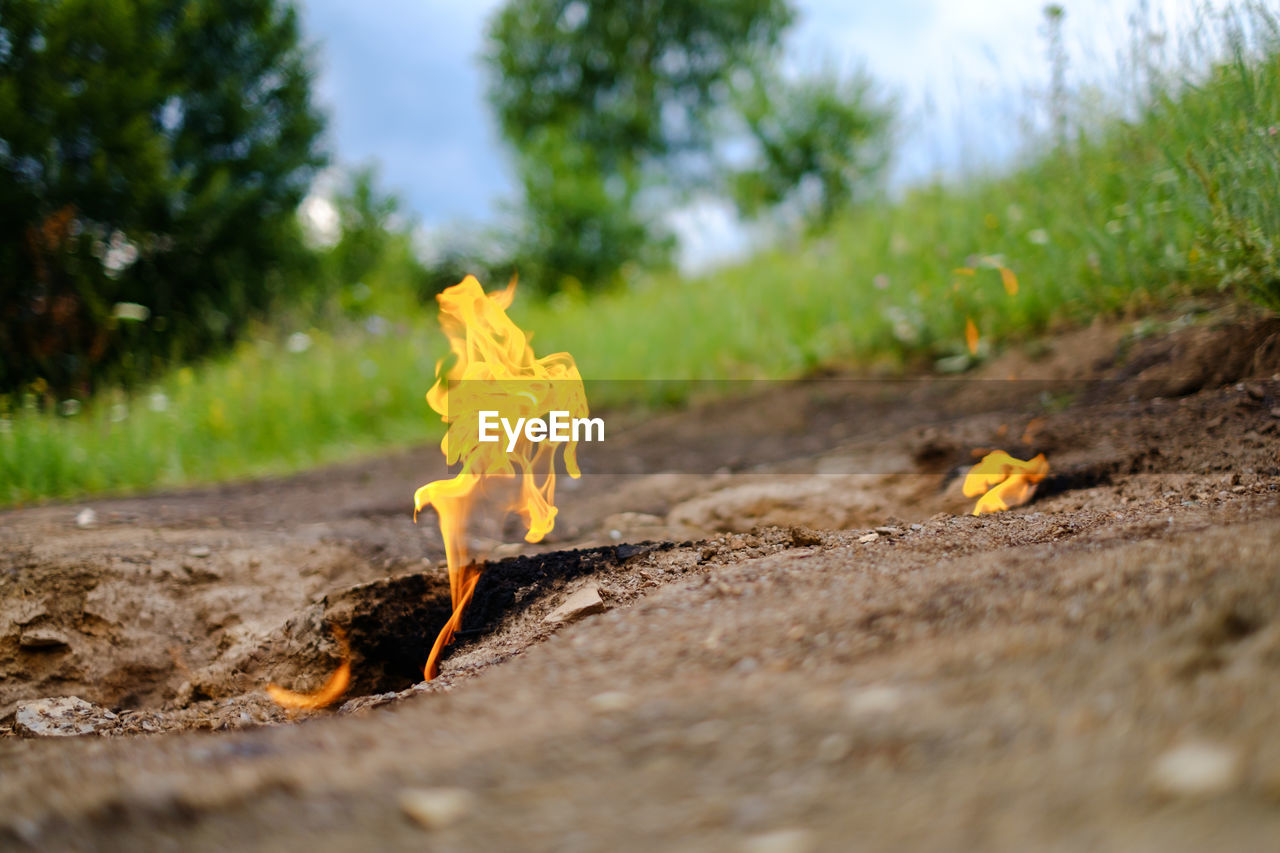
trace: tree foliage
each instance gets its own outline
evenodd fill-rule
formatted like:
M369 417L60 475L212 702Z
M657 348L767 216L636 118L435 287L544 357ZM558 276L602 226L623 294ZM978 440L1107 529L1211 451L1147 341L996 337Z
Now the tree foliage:
M400 214L402 204L398 197L378 189L376 169L367 165L348 174L333 201L337 210L340 238L330 249L328 258L334 287L355 287L389 254L391 242L405 235L398 233L395 220Z
M491 23L488 60L493 74L490 95L505 136L519 149L529 128L560 127L577 143L593 150L601 169L611 175L706 146L714 110L726 100L730 73L739 68L749 68L772 55L794 14L786 0L536 0L514 0L503 7Z
M845 77L830 69L820 74L792 80L773 74L757 75L737 93L736 104L757 151L754 163L732 174L732 194L743 214L756 217L765 209L789 203L813 228L824 228L838 211L855 201L860 194L871 191L888 163L890 132L894 113L890 102L878 93L874 80L862 71Z
M552 126L535 131L526 139L519 170L525 197L523 226L516 239L514 255L521 276L545 287L580 289L610 283L627 261L660 267L669 257L672 241L656 222L648 221L635 208L636 183L631 177L611 174L603 167L596 149L570 140L561 127Z
M38 379L62 389L79 388L99 377L143 374L157 357L193 355L232 338L246 318L295 286L289 270L302 256L294 212L323 158L318 142L323 122L309 100L312 75L293 8L277 0L0 0L0 343L0 390Z
M685 175L709 156L718 112L728 103L732 74L764 64L776 54L783 33L795 15L785 0L511 0L490 21L486 58L491 78L489 96L505 138L513 149L524 193L526 233L520 245L535 265L592 286L609 282L624 263L645 249L651 261L661 260L670 245L644 204L646 191Z

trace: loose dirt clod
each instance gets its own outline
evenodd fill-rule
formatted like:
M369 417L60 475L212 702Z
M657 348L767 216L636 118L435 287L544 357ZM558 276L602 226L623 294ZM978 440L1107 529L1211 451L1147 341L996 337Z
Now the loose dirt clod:
M19 641L19 647L26 650L39 649L56 649L70 646L70 641L66 634L55 629L38 627L22 630Z
M606 608L597 586L588 586L570 595L567 599L544 618L544 622L551 624L558 624L571 622L588 615L603 612Z
M111 726L116 719L116 715L108 710L89 703L77 697L58 697L20 703L15 710L14 730L18 734L29 737L64 737L94 734L100 730Z

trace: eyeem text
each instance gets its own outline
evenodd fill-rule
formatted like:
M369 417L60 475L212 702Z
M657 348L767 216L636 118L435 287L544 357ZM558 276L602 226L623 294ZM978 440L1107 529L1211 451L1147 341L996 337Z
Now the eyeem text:
M482 442L496 442L500 440L498 432L499 426L507 438L506 452L513 453L521 435L533 443L549 440L554 442L581 441L591 442L604 440L604 422L602 418L571 418L569 411L549 411L546 418L516 418L514 426L508 418L500 416L498 411L480 411L478 440Z

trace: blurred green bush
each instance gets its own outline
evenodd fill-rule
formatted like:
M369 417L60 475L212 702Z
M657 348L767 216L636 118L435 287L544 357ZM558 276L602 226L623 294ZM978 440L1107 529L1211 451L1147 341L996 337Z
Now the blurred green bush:
M728 174L731 195L743 215L754 218L769 210L785 205L814 232L829 228L835 217L855 204L867 201L878 189L890 157L891 132L895 111L893 102L880 94L874 80L864 70L845 76L830 67L817 74L792 80L770 70L752 75L749 83L735 91L735 105L757 150L753 162Z
M323 122L311 102L312 68L301 44L295 10L282 0L0 0L0 347L0 393L30 386L83 395L99 384L137 381L174 359L190 358L232 342L251 316L303 289L313 261L301 241L294 211L325 158L318 144Z

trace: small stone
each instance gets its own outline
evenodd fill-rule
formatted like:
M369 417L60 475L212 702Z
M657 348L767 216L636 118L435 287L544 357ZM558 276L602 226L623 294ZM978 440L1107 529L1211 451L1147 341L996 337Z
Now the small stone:
M822 763L831 764L841 762L852 752L853 744L851 739L846 733L838 732L826 736L819 744L817 750L817 760Z
M605 518L601 523L603 527L623 531L664 526L664 518L652 514L628 511L613 514Z
M544 618L544 622L550 624L568 623L587 615L603 612L606 608L597 586L587 586L568 596L563 603L556 608Z
M39 627L24 630L20 635L19 646L24 649L51 649L70 646L70 642L67 636L53 628L43 627Z
M476 796L469 791L459 788L427 788L423 789L406 789L399 795L399 805L404 813L423 828L431 830L443 828L455 823L466 816L475 806Z
M875 528L876 533L887 536L895 536L900 534L901 532L898 528L891 526L883 526Z
M912 531L919 531L924 529L923 525L918 523L914 523L909 526Z
M1151 773L1151 785L1156 792L1168 796L1190 798L1212 797L1229 791L1240 781L1241 761L1237 751L1223 745L1206 742L1188 742L1168 750L1156 760Z
M874 542L879 538L879 534L876 532L871 532L859 537L858 542L864 544Z
M632 701L629 695L620 691L607 691L590 697L588 704L591 709L599 713L614 713L624 711L631 707Z
M693 725L685 732L685 740L690 746L701 747L712 746L721 742L728 736L731 730L729 724L719 719L709 719Z
M75 518L75 523L80 529L89 529L97 526L97 516L96 511L91 508L85 508L78 513Z
M776 830L746 838L741 849L746 853L807 853L816 847L816 839L810 830L798 828Z
M1269 410L1272 417L1280 418L1280 407L1276 407Z
M195 558L206 558L210 556L212 552L208 546L194 546L187 551L188 555Z
M846 710L850 715L860 717L892 713L904 705L904 695L900 689L886 685L876 685L855 690L846 699Z
M61 737L94 734L112 725L116 717L108 710L89 703L77 697L56 697L19 703L15 709L14 728L16 733L29 737Z
M26 818L19 817L12 819L7 826L17 837L31 847L36 847L44 830L39 822Z
M617 559L623 561L627 560L633 557L648 553L655 549L656 545L652 543L643 543L639 544L624 544L616 547L615 552ZM647 579L652 579L646 572L642 571L639 573Z
M822 545L825 541L822 534L812 529L804 527L793 527L789 530L792 546L797 547L815 546Z

